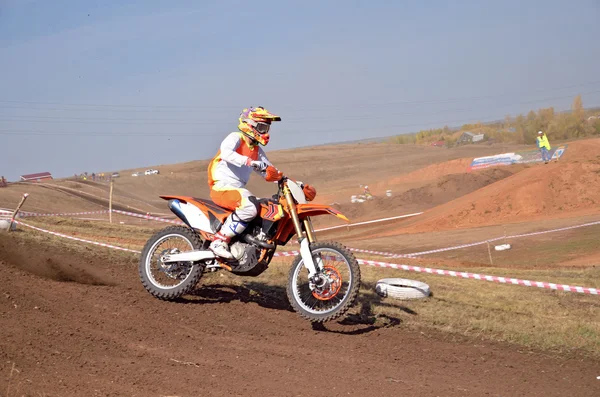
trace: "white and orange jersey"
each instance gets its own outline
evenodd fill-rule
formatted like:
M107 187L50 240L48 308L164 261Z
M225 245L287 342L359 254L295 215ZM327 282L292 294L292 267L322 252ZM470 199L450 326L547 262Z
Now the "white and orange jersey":
M272 166L261 147L249 144L243 133L239 132L232 132L222 142L219 151L209 164L208 171L208 182L210 187L218 189L229 188L243 188L248 182L250 175L253 170L249 165L249 161L262 161Z

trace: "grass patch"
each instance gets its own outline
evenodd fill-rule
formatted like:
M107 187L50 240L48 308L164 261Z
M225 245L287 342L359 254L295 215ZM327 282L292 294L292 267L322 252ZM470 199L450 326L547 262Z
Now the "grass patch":
M402 326L416 329L431 328L453 335L460 335L480 339L507 342L533 349L538 349L557 354L600 358L600 300L598 296L528 287L426 274L411 274L401 271L362 266L362 285L358 304L350 313L354 316L362 316L365 321L381 319L393 319ZM470 269L468 271L542 281L558 282L568 284L600 287L600 268L548 270L528 270L485 268ZM431 286L432 296L422 300L401 301L390 298L381 298L373 290L378 279L393 277L416 279L427 283ZM269 270L254 280L264 287L253 286L262 291L270 286L285 285L289 268L292 258L275 258ZM239 278L232 283L243 283L243 279Z
M595 253L599 251L598 235L600 231L600 225L595 225L582 228L542 235L496 241L490 244L493 267L528 268L540 269L555 268L572 259ZM490 259L487 245L483 244L478 246L438 253L426 257L434 256L437 260L441 258L490 265ZM493 246L506 243L511 244L511 249L504 251L495 251ZM439 248L433 246L420 247L418 251ZM591 263L587 265L596 265L600 267L600 263Z

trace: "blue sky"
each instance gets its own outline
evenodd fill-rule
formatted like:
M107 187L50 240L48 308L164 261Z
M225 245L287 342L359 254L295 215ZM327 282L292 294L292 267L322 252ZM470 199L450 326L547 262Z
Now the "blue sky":
M582 94L584 106L600 105L600 52L598 48L600 5L599 1L423 1L225 1L88 1L0 0L0 163L0 174L14 181L21 174L48 171L59 177L75 173L108 171L211 158L223 137L235 129L239 110L250 105L263 105L284 119L273 128L269 150L392 135L429 128L502 118L542 107L568 108L574 95Z

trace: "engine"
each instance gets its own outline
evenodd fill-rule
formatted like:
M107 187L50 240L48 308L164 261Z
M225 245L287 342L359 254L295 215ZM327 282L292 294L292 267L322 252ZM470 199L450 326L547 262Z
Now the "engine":
M275 245L268 243L268 238L262 229L261 219L257 217L254 221L238 239L234 239L230 245L230 251L237 263L231 265L232 269L231 272L235 274L254 277L259 275L266 269L275 250ZM260 262L262 250L268 248L267 254Z
M236 272L245 272L251 270L258 262L260 251L260 249L254 245L239 241L236 241L230 245L230 250L235 259L238 261L238 265L235 268Z

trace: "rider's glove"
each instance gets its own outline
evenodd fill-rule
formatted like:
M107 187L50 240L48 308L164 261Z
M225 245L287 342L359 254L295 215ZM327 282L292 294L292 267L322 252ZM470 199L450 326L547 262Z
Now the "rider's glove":
M248 165L255 169L257 171L262 172L266 170L268 166L269 165L265 162L261 161L249 161L249 163Z
M272 166L268 166L266 169L265 174L265 180L269 182L276 182L280 181L283 177L283 173Z
M305 195L306 200L309 201L313 201L316 196L316 190L313 186L305 184L303 186L303 191Z

